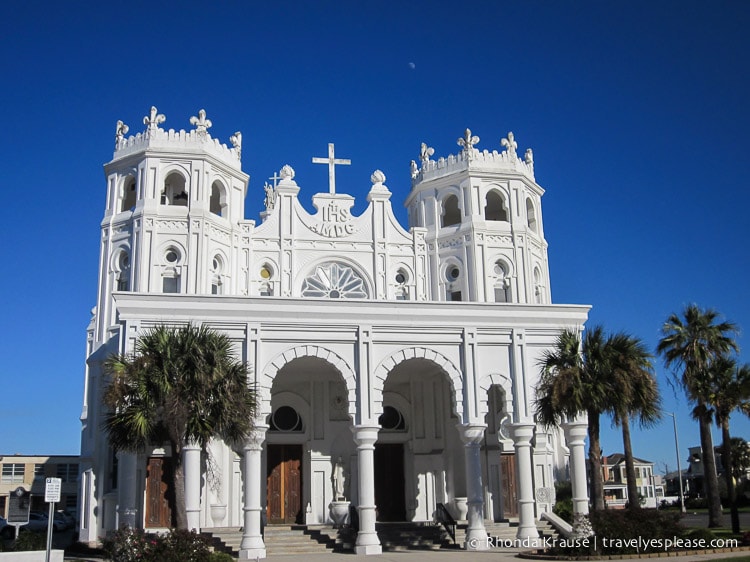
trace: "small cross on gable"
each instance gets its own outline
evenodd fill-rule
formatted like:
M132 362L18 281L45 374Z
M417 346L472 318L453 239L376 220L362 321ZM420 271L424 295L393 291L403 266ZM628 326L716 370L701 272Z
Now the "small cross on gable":
M282 179L282 175L281 177L277 172L274 172L273 176L272 176L267 179L272 180L274 189L276 188L280 179Z
M312 163L319 163L328 164L329 172L329 194L335 194L335 165L351 165L351 159L336 159L334 155L334 143L328 143L328 158L316 157L312 157Z

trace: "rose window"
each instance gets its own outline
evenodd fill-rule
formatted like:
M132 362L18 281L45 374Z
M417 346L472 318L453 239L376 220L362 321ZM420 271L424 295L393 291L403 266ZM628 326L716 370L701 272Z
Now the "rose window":
M336 263L330 263L316 268L313 274L306 278L302 285L302 296L335 299L358 299L367 298L367 292L363 281L350 267Z

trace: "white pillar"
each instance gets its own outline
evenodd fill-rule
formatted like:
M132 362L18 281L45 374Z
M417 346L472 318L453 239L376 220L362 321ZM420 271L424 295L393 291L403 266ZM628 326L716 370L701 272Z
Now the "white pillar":
M376 511L374 488L374 447L380 426L351 426L354 440L357 446L358 458L358 499L359 529L355 546L355 554L382 554L382 547L376 532Z
M467 550L487 550L489 546L488 537L484 523L484 499L480 453L480 448L486 427L484 424L457 424L457 428L465 448L465 456L468 508L467 519L468 523L464 545Z
M125 451L121 451L117 453L118 461L118 489L117 528L127 526L133 529L143 527L136 519L137 512L136 503L137 492L136 487L137 454Z
M534 435L535 425L531 423L517 423L511 425L516 456L516 472L518 485L519 521L519 527L517 533L517 538L522 539L539 537L538 531L535 520L532 455L531 448L531 440Z
M188 530L200 531L200 507L201 485L201 473L200 460L201 448L195 441L189 441L183 445L183 457L184 477L185 493L184 491L187 525Z
M571 476L573 509L573 514L589 514L589 502L587 484L587 475L585 449L585 442L588 427L586 417L579 417L561 424L570 453L569 459Z
M261 532L261 458L262 448L268 426L262 425L256 425L254 430L244 444L243 472L244 490L244 519L242 540L240 546L239 560L266 558L266 549Z

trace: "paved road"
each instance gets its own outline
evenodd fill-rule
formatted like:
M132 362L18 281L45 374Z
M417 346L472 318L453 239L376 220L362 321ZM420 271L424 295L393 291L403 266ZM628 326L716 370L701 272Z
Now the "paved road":
M708 513L693 513L689 511L683 516L682 520L684 525L690 527L708 527ZM745 513L741 512L739 515L741 528L745 530L750 529L750 513ZM724 515L724 527L731 527L731 519L728 510Z

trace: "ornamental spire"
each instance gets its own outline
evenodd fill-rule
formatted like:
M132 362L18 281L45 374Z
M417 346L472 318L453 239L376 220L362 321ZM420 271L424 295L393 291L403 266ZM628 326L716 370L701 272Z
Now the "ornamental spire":
M473 155L474 145L478 144L480 139L477 135L472 135L471 129L467 128L464 133L464 137L457 139L457 144L463 148L463 153L470 159Z
M511 159L515 159L517 157L516 150L518 145L514 138L514 134L512 132L508 132L507 138L501 139L501 145L506 148L508 155Z
M147 134L149 135L159 128L158 126L166 121L166 118L164 114L158 114L158 110L155 106L151 106L150 115L144 117L143 122L147 127Z
M206 118L206 112L204 109L200 109L198 113L198 117L192 116L190 119L190 124L195 126L195 130L199 136L204 137L207 135L207 129L212 126L212 122Z

